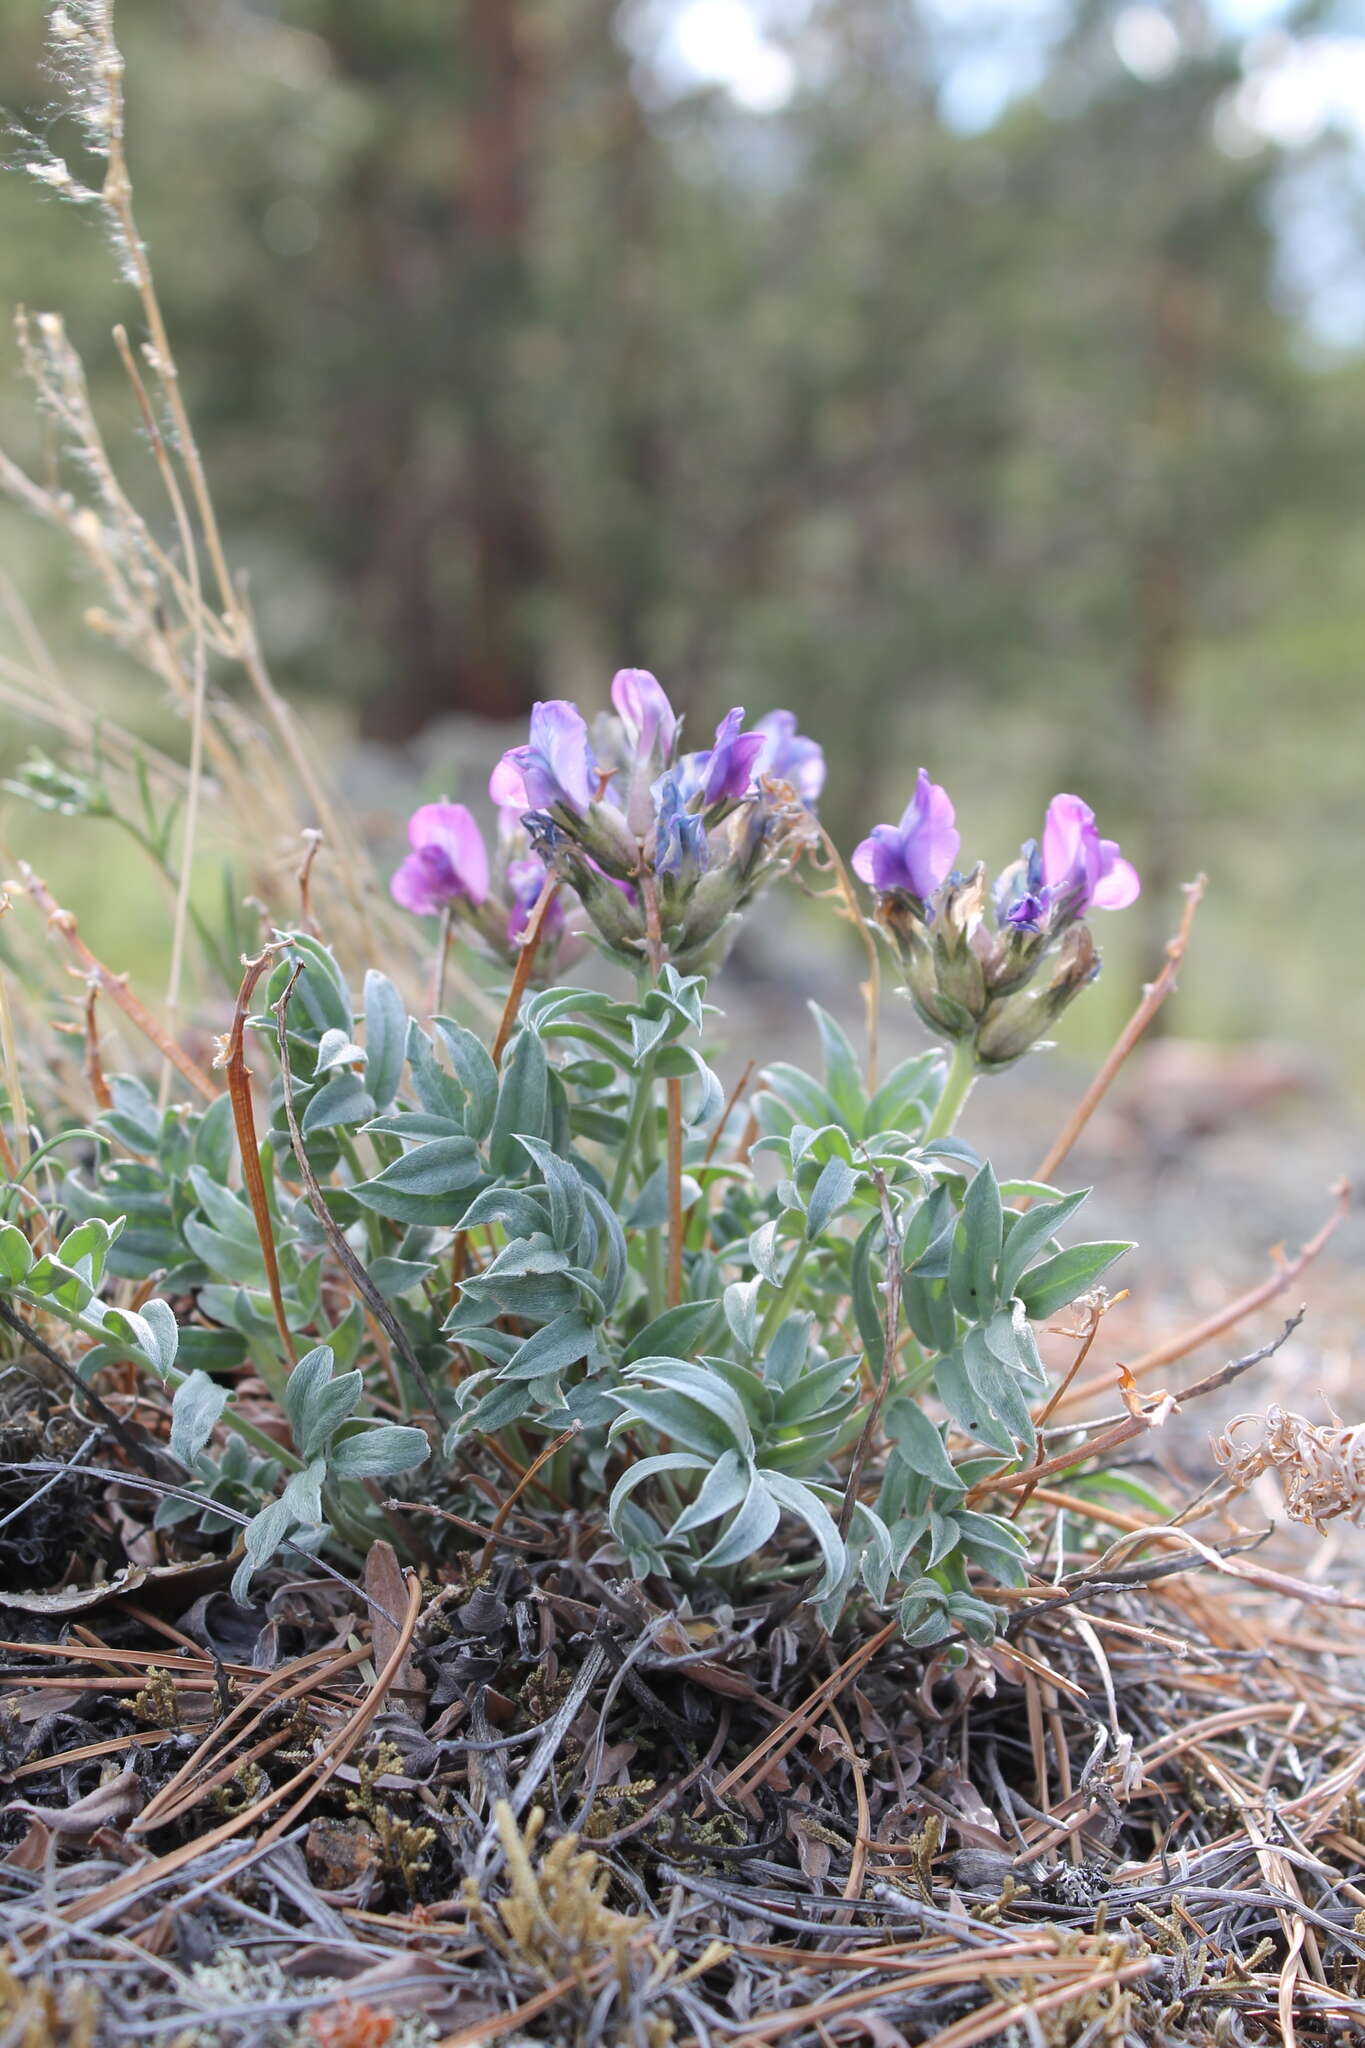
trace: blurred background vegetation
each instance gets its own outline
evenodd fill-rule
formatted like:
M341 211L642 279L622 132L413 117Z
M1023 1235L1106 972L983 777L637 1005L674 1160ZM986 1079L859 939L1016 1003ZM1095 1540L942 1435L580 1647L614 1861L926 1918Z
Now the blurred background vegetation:
M538 695L600 701L617 665L651 666L701 726L731 703L791 706L831 755L826 819L843 845L902 805L921 760L954 790L967 851L1006 860L1057 787L1083 790L1146 873L1143 914L1115 923L1102 999L1073 1012L1081 1042L1110 1031L1177 915L1177 881L1203 867L1212 883L1177 1021L1185 1033L1309 1044L1351 1089L1365 1076L1365 1018L1356 973L1365 718L1365 10L1229 0L275 0L126 0L119 10L139 211L234 559L245 567L274 668L383 834L420 795L471 796L503 736L473 723L519 719ZM0 181L0 301L65 311L115 450L157 487L109 331L136 311L89 219L22 174L37 135L81 165L80 143L44 75L40 0L0 0L13 173ZM5 561L76 685L181 749L171 714L128 703L117 659L81 631L90 598L62 549L5 511ZM60 827L10 803L3 836L76 890L99 827ZM18 457L41 464L43 446L13 359L0 389L0 433ZM120 965L136 964L146 920L105 871L99 920ZM39 734L10 715L2 734L7 769Z

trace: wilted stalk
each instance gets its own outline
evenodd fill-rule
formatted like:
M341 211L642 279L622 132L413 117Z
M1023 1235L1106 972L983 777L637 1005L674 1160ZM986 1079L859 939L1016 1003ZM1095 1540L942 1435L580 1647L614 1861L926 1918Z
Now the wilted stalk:
M18 863L23 886L48 919L49 928L57 932L77 960L86 979L97 984L201 1097L212 1103L220 1093L210 1076L174 1041L143 1003L132 992L125 977L116 974L99 960L80 937L75 917L56 903L44 883L25 862Z
M244 1027L250 999L260 976L280 948L271 944L255 958L244 960L244 972L238 993L232 1026L215 1063L225 1071L244 1177L260 1243L274 1315L282 1346L291 1367L298 1361L285 1311L267 1192L260 1161L249 1075L244 1053Z
M515 1027L522 1000L535 964L544 919L558 892L558 882L548 875L529 916L508 995L491 1051L493 1062L497 1066Z

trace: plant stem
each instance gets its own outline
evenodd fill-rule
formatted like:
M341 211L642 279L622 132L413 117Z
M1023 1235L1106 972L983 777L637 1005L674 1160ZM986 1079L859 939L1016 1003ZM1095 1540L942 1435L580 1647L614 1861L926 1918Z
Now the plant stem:
M682 1298L682 1268L684 1225L682 1197L683 1143L682 1110L682 1081L670 1077L666 1082L667 1113L669 1222L667 1289L667 1306L678 1306Z
M626 1127L614 1172L608 1199L613 1208L619 1208L624 1196L646 1121L654 1106L653 1063L647 1060L638 1071Z
M655 1224L645 1232L645 1268L651 1317L660 1314L665 1305L663 1228ZM651 1066L648 1094L648 1111L641 1129L641 1183L649 1183L659 1164L658 1133L653 1071Z
M977 1070L974 1050L969 1042L960 1040L955 1043L941 1095L925 1135L925 1143L941 1139L951 1134L976 1078Z

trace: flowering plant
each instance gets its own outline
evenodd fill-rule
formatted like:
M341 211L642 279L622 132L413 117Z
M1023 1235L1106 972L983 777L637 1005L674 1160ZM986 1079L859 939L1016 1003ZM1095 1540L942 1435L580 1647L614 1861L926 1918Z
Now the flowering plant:
M851 859L918 1013L941 1042L878 1079L833 1018L813 1008L820 1072L771 1063L751 1104L729 1097L709 1063L707 981L756 898L826 840L816 816L824 758L782 710L749 725L735 708L697 752L655 677L623 670L593 731L573 704L545 702L492 774L493 851L469 809L440 801L415 810L393 897L515 973L496 1030L467 1015L414 1016L393 980L372 968L358 1004L330 949L307 932L282 933L247 972L226 1092L202 1110L160 1109L137 1079L118 1078L98 1127L113 1153L64 1180L69 1233L42 1258L12 1220L0 1246L8 1302L54 1314L93 1342L84 1370L128 1358L174 1388L171 1450L185 1477L160 1522L242 1530L234 1590L288 1549L362 1554L380 1526L374 1481L423 1466L427 1497L467 1526L494 1470L532 1476L591 1532L600 1559L714 1599L734 1585L795 1582L831 1625L853 1595L895 1608L913 1643L994 1632L1001 1588L1025 1581L1028 1542L998 1492L1039 1450L1037 1410L1047 1384L1035 1327L1090 1289L1125 1245L1060 1242L1084 1196L998 1178L953 1132L971 1080L1020 1057L1098 969L1087 913L1132 901L1138 879L1077 797L1054 798L1041 838L988 889L983 866L958 871L959 833L949 796L921 770L900 823L876 825ZM270 1127L255 1147L239 1074L245 1033L274 1059ZM561 983L556 972L582 937L631 974L614 993ZM265 1431L233 1391L245 1371L276 1396L284 1428ZM136 1309L111 1303L114 1279L136 1283Z

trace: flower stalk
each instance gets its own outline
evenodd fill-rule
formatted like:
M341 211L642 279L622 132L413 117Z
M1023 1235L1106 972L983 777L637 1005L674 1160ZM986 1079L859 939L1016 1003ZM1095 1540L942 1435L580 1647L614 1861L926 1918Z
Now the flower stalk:
M925 1132L925 1143L941 1140L951 1135L977 1077L978 1069L974 1048L969 1040L959 1040L952 1047L942 1089L932 1117Z

